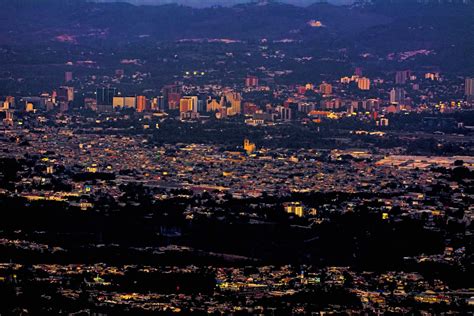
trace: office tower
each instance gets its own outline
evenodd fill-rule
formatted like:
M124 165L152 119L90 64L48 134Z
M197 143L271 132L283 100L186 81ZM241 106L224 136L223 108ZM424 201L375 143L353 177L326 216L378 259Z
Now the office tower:
M69 83L69 82L73 81L73 73L71 71L67 71L66 73L65 71L65 83Z
M258 87L259 83L259 81L257 77L256 76L252 76L248 75L245 81L246 88L247 87Z
M366 104L367 108L366 109L371 112L376 111L378 111L380 107L380 100L378 99L368 99L366 102L367 106Z
M132 96L133 97L124 97L124 107L127 108L132 108L136 109L136 97Z
M405 102L406 97L406 93L404 89L402 88L393 88L390 92L390 103L403 105Z
M411 73L411 71L409 70L405 70L401 71L397 71L395 75L395 83L398 85L402 85L406 84L407 80L409 80Z
M177 85L173 84L174 85L167 85L162 88L162 94L164 97L166 104L167 102L168 109L173 110L179 109L178 108L181 97L181 89L182 88Z
M174 110L178 109L181 97L181 94L179 93L170 93L166 99L167 101L169 111L170 110Z
M291 121L292 117L292 112L290 108L288 107L282 106L281 106L277 107L277 109L278 113L279 111L280 119L283 121Z
M15 97L11 96L7 96L5 99L5 101L9 103L9 108L15 108Z
M363 75L363 69L360 67L356 67L354 73L354 75L359 76L359 77Z
M113 109L113 101L115 96L117 96L118 92L116 88L98 88L96 92L96 101L98 111L109 111Z
M157 103L158 105L158 110L163 111L167 110L166 109L166 101L164 97L165 96L159 96L157 97L158 101Z
M136 108L136 106L137 102L136 97L125 97L119 96L113 98L113 104L112 104L114 109L129 108Z
M4 120L4 124L8 126L13 126L13 112L11 111L6 111L6 116Z
M67 72L65 72L65 83L69 83L69 82L73 81L73 73L69 71Z
M59 104L59 108L60 112L67 112L69 109L69 102L64 101L60 101Z
M137 112L141 112L140 113L146 110L146 103L147 101L145 96L137 96L136 99L136 108Z
M332 94L332 85L324 82L320 85L319 89L321 93L321 94L328 95Z
M227 114L228 116L232 116L237 115L241 113L241 106L242 98L240 94L236 92L228 92L224 94L224 95L221 99L221 107L223 108L227 108Z
M222 107L220 102L213 98L209 98L206 102L206 112L213 112L220 111Z
M469 101L474 100L474 78L466 78L465 81L465 95Z
M58 89L57 96L58 101L61 101L70 102L74 101L74 89L73 87L63 86Z
M151 110L156 111L164 111L165 109L165 100L164 96L158 96L153 99L151 107Z
M207 100L200 98L198 101L197 111L201 113L204 112L206 112Z
M370 90L370 79L369 79L365 77L361 77L363 78L359 78L357 84L358 82L358 88L361 90Z
M189 112L197 112L198 97L196 96L184 96L184 97L180 99L180 103L179 108L180 113Z
M84 101L84 106L87 110L88 109L95 111L97 110L97 100L94 98L85 98Z
M114 97L113 100L112 104L114 109L119 109L124 107L125 105L125 98L120 96L118 97Z

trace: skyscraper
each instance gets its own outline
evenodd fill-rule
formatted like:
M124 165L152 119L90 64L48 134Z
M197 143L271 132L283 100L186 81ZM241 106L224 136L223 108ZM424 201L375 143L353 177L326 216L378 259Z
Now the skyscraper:
M151 109L151 110L156 111L164 111L165 109L165 100L164 96L159 96L155 98L154 98L152 102Z
M209 98L206 103L206 111L208 112L212 112L219 111L222 107L220 102L219 102L214 98Z
M137 112L141 112L145 111L146 107L146 103L147 101L145 96L137 96L136 99L136 108Z
M222 107L227 107L227 115L230 116L237 115L241 113L241 106L242 98L240 94L241 93L233 92L228 92L222 97L221 102Z
M97 107L99 111L108 111L113 109L112 104L113 106L113 100L116 95L117 97L117 89L115 88L97 88L96 93Z
M181 95L180 93L169 93L167 99L168 109L170 110L174 110L178 109L179 103L180 103Z
M248 75L245 81L246 88L247 87L258 87L259 83L259 81L257 77L256 76L252 76Z
M363 78L359 78L357 84L358 82L358 88L361 90L370 90L370 79L369 79L365 77L361 77Z
M291 121L292 117L292 112L290 108L288 107L282 106L278 106L277 109L280 115L280 119L283 121Z
M57 97L59 101L70 102L74 101L74 89L73 87L63 86L58 89Z
M73 73L69 71L67 72L65 72L65 83L67 83L73 81Z
M410 76L411 72L408 70L404 70L402 71L397 71L395 75L395 83L399 85L405 85Z
M184 96L182 99L181 97L179 109L181 113L186 112L197 112L198 98L197 96Z
M403 105L405 102L406 97L406 93L404 89L402 88L393 88L390 92L390 103Z
M6 112L6 116L4 120L5 125L12 126L13 126L13 121L14 117L13 116L13 112L9 110L7 111Z
M469 101L474 100L474 78L466 78L465 81L465 94L467 98Z
M332 94L332 85L324 82L319 87L321 94L328 95Z
M168 109L172 110L176 110L178 107L180 102L182 89L178 85L174 84L172 85L167 85L162 88L162 93L166 102L168 106Z

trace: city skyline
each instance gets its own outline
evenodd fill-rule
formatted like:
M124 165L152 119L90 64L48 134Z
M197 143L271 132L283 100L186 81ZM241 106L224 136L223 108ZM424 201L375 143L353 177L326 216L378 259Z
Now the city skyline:
M142 316L153 315L472 315L474 309L474 219L474 2L465 0L369 1L346 6L322 3L300 6L267 1L235 6L136 5L77 0L1 0L3 17L0 41L0 315Z

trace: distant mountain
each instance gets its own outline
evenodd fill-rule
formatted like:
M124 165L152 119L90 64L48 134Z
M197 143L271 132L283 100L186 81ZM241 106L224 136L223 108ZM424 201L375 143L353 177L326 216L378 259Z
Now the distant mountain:
M307 22L313 20L320 20L323 26L319 28L318 34L329 36L352 34L373 26L387 23L391 19L374 13L358 11L345 7L317 3L305 8L273 1L241 4L231 7L213 7L200 9L173 4L157 6L134 6L125 2L103 3L94 3L83 0L22 0L18 1L0 0L4 17L0 35L4 43L48 41L58 37L69 42L84 43L93 41L99 35L113 41L128 41L140 36L158 40L173 40L185 38L216 38L255 39L264 37L277 39L293 37L298 38L307 34L312 35L317 28L311 28Z
M0 30L0 46L10 45L28 48L47 47L53 44L89 47L108 47L112 50L133 43L153 43L157 41L174 41L184 39L212 39L259 40L263 38L271 40L293 40L305 42L297 49L310 52L325 49L348 51L354 60L360 56L379 56L372 61L383 60L390 54L421 51L426 53L424 59L431 64L453 64L453 68L473 67L474 45L474 4L463 4L467 0L373 0L365 5L347 6L337 6L325 3L317 3L304 7L272 1L245 3L229 7L196 8L174 4L150 6L135 6L125 2L99 3L81 0L0 0L2 11L2 26Z

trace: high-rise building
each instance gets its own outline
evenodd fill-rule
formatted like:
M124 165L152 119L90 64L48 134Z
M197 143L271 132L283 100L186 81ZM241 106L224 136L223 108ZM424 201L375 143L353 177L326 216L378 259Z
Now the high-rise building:
M259 81L257 77L256 76L252 76L248 75L245 81L246 88L247 87L258 87L259 83Z
M395 75L395 83L399 85L403 85L406 84L407 80L409 80L411 73L411 71L409 70L405 70L401 71L397 71Z
M180 113L187 112L197 112L198 101L198 97L196 96L185 96L180 99L180 103L179 107Z
M170 110L174 110L178 109L181 97L181 94L179 93L170 93L166 99L167 101L169 111Z
M278 112L282 121L291 121L292 117L292 113L291 108L283 106L278 106L277 109Z
M207 108L207 99L202 96L199 99L198 97L197 111L201 113L206 112Z
M91 98L87 97L84 100L84 106L87 110L88 109L95 111L97 110L97 100L95 98Z
M241 106L242 98L240 94L241 93L233 92L228 92L224 94L224 95L221 99L221 107L223 108L227 108L227 115L230 116L241 114Z
M466 78L465 81L465 94L467 98L469 101L474 100L474 78Z
M141 112L140 113L146 110L146 105L147 101L145 96L137 96L136 99L136 108L137 112Z
M136 108L137 106L137 102L136 97L128 97L118 96L113 98L113 104L112 104L114 109L131 108Z
M69 83L69 82L73 81L73 73L69 71L67 72L65 72L65 83Z
M96 99L97 109L100 111L109 111L113 109L113 101L115 96L117 96L118 92L116 88L98 88L96 91Z
M370 90L370 86L371 82L369 78L363 77L361 78L359 78L357 83L360 90Z
M320 85L319 89L321 93L321 94L328 95L332 94L332 85L324 82Z
M113 100L112 104L114 109L121 108L123 108L125 105L125 98L120 96L118 97L114 97Z
M213 112L220 111L222 107L220 102L219 102L214 98L208 98L206 102L206 112Z
M70 102L74 101L74 89L73 87L63 86L58 89L57 96L58 101L61 101Z
M359 77L363 75L363 69L360 67L356 67L354 73L354 75L359 76Z
M69 102L64 101L60 101L59 104L59 108L60 112L67 112L69 109Z
M4 124L9 126L13 126L13 112L9 110L10 111L6 111L6 116L4 120Z
M167 85L162 88L162 94L168 106L168 109L173 110L179 109L178 108L180 102L182 89L178 85L174 84L172 85Z
M8 96L4 99L6 100L4 101L9 103L9 108L15 108L16 103L15 101L15 97L11 96Z
M404 89L402 88L393 88L390 92L390 103L404 105L406 98L406 93Z
M155 98L154 98L151 105L151 110L154 111L164 111L165 109L165 100L164 96L159 96Z

